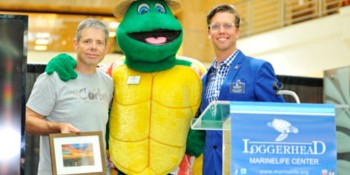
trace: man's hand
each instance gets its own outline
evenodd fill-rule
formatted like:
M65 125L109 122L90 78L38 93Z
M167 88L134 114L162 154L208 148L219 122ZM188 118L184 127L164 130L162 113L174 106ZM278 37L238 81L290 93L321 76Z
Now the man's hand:
M77 63L74 58L67 54L59 54L50 60L46 67L45 72L50 75L55 71L59 76L62 81L68 81L72 79L76 79L77 78L77 74L74 69L77 65Z
M60 132L63 133L80 133L80 130L75 127L72 125L68 123L60 123Z

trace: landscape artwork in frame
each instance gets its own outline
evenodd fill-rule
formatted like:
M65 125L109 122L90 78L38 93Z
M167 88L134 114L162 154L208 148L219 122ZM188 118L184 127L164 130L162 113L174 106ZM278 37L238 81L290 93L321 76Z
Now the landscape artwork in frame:
M106 174L105 152L104 150L102 132L82 132L78 134L77 133L61 134L49 134L50 142L51 155L52 167L53 175L68 175L81 174L97 175Z

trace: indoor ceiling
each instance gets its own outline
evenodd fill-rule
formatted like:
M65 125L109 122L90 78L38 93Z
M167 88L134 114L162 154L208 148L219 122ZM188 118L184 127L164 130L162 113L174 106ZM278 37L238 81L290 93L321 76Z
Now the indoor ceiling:
M81 20L90 17L98 18L106 23L110 29L110 42L114 47L110 47L110 53L119 51L117 46L115 46L115 33L118 23L111 13L116 1L110 0L86 0L82 1L62 0L57 1L51 0L41 1L43 0L32 0L28 1L22 0L14 0L8 1L0 0L0 13L5 14L9 14L28 15L28 47L29 51L36 51L69 52L73 52L74 50L72 42L74 38L76 27Z
M120 0L44 0L46 1L40 0L10 0L12 1L4 0L0 0L0 10L3 11L27 12L53 13L72 14L95 15L112 16L112 10L114 6Z

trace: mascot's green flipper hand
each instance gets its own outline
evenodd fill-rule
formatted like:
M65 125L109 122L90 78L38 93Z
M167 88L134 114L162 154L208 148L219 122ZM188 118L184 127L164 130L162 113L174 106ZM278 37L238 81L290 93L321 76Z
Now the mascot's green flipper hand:
M204 150L205 142L205 131L199 130L194 130L190 129L187 139L186 148L186 154L193 155L191 156L199 157Z
M77 63L74 58L67 54L59 54L50 60L46 67L45 72L50 75L55 71L59 76L61 80L66 82L72 79L76 79L78 75L77 74L74 69L77 65Z

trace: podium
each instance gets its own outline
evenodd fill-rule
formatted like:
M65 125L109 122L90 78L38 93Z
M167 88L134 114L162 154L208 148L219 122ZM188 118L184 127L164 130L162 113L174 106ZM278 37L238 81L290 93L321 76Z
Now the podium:
M337 174L336 155L336 140L335 109L334 105L328 104L309 104L265 102L246 102L224 101L215 101L210 104L200 116L192 121L191 128L195 130L215 130L223 132L223 175L242 175L271 174L282 175L290 174L297 175L324 174L326 175Z

